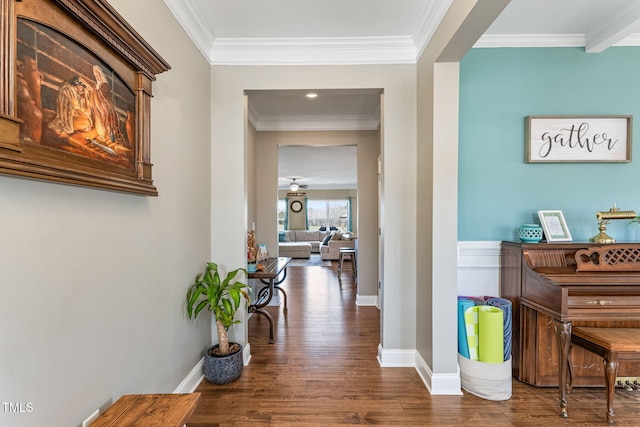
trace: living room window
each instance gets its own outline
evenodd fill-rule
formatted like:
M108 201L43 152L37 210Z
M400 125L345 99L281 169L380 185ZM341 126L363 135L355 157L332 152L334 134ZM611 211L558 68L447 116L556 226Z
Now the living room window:
M351 231L350 217L349 213L350 209L350 203L349 199L333 199L331 200L307 200L307 211L308 229L313 230L317 230L323 227L327 230L331 230L331 226L343 231ZM286 199L279 199L277 202L277 231L286 230L287 214L287 203Z
M307 200L308 229L313 230L317 230L324 226L328 231L333 227L343 231L349 230L349 201L345 199L340 199L336 200Z

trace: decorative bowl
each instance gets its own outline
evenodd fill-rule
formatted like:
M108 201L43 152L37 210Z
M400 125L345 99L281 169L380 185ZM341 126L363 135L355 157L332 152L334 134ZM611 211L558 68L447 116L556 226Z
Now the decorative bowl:
M529 243L536 243L542 240L543 235L543 231L541 226L537 224L523 224L519 230L519 237L522 242Z

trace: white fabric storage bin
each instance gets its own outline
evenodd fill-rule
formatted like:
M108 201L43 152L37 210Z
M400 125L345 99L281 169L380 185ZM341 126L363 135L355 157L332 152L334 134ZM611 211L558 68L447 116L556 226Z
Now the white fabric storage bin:
M458 354L458 362L460 369L460 378L462 388L468 392L482 398L489 400L508 400L512 394L512 374L511 359L499 364L488 363L472 360Z

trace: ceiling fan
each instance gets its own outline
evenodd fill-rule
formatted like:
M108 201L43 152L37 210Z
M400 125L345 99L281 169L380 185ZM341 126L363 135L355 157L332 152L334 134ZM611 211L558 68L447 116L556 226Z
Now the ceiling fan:
M292 178L291 177L292 181L289 186L290 190L291 191L295 192L299 190L299 189L303 189L308 188L308 185L304 184L300 184L296 182L296 179L298 178Z

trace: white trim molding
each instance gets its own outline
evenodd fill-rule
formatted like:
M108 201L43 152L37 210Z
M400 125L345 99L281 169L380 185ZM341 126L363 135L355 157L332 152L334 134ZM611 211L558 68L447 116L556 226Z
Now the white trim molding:
M453 0L439 0L437 1L427 2L419 21L417 29L413 35L412 39L416 47L416 51L415 62L420 57L440 24L446 13L453 2Z
M215 35L210 27L198 12L192 0L164 0L164 2L197 48L205 58L209 59L209 51L215 39Z
M306 117L300 116L261 116L258 118L253 111L253 117L250 113L249 118L254 127L258 131L313 131L336 130L340 131L361 130L378 130L380 123L379 118L374 116L310 116Z
M459 367L455 373L437 374L433 373L425 361L415 349L397 349L385 350L379 344L378 351L378 360L381 367L414 367L428 390L432 395L462 395L461 387Z
M500 296L500 257L501 241L460 241L458 244L458 258L457 265L458 277L457 281L458 291L458 295L469 296Z
M474 48L528 47L583 47L585 44L585 38L584 34L515 34L493 35L484 35L475 43Z
M195 391L204 378L203 370L204 356L195 366L185 378L178 386L173 392L178 394L183 393L191 393Z
M437 0L426 2L415 29L412 34L397 36L363 37L303 38L223 38L217 37L192 0L163 0L170 11L196 46L211 65L333 65L356 64L416 64L454 0ZM586 52L600 52L611 46L640 46L640 35L631 33L640 18L640 6L630 1L615 14L607 18L587 34L487 34L482 36L473 47L478 48L523 47L585 47Z
M460 371L459 366L456 373L440 374L433 374L430 368L418 352L416 352L415 359L415 366L418 374L429 391L433 395L462 395L460 375Z
M357 295L356 298L356 306L372 306L379 307L378 302L378 296L376 295Z
M416 48L410 36L397 36L395 37L362 37L340 38L215 38L207 56L211 65L333 65L356 64L385 64L416 63Z
M547 47L585 47L587 53L591 52L596 53L602 51L609 47L602 44L586 47L589 43L589 35L579 34L489 34L483 36L474 44L473 48L524 48ZM631 34L623 39L618 41L611 46L640 46L640 34Z
M217 37L199 12L192 0L163 0L168 8L203 55L211 65L333 65L356 64L414 64L430 40L453 0L439 0L427 2L419 20L419 24L412 35L373 37L299 38L221 38Z
M415 367L415 359L416 349L389 349L385 350L379 343L378 350L378 361L381 367Z

